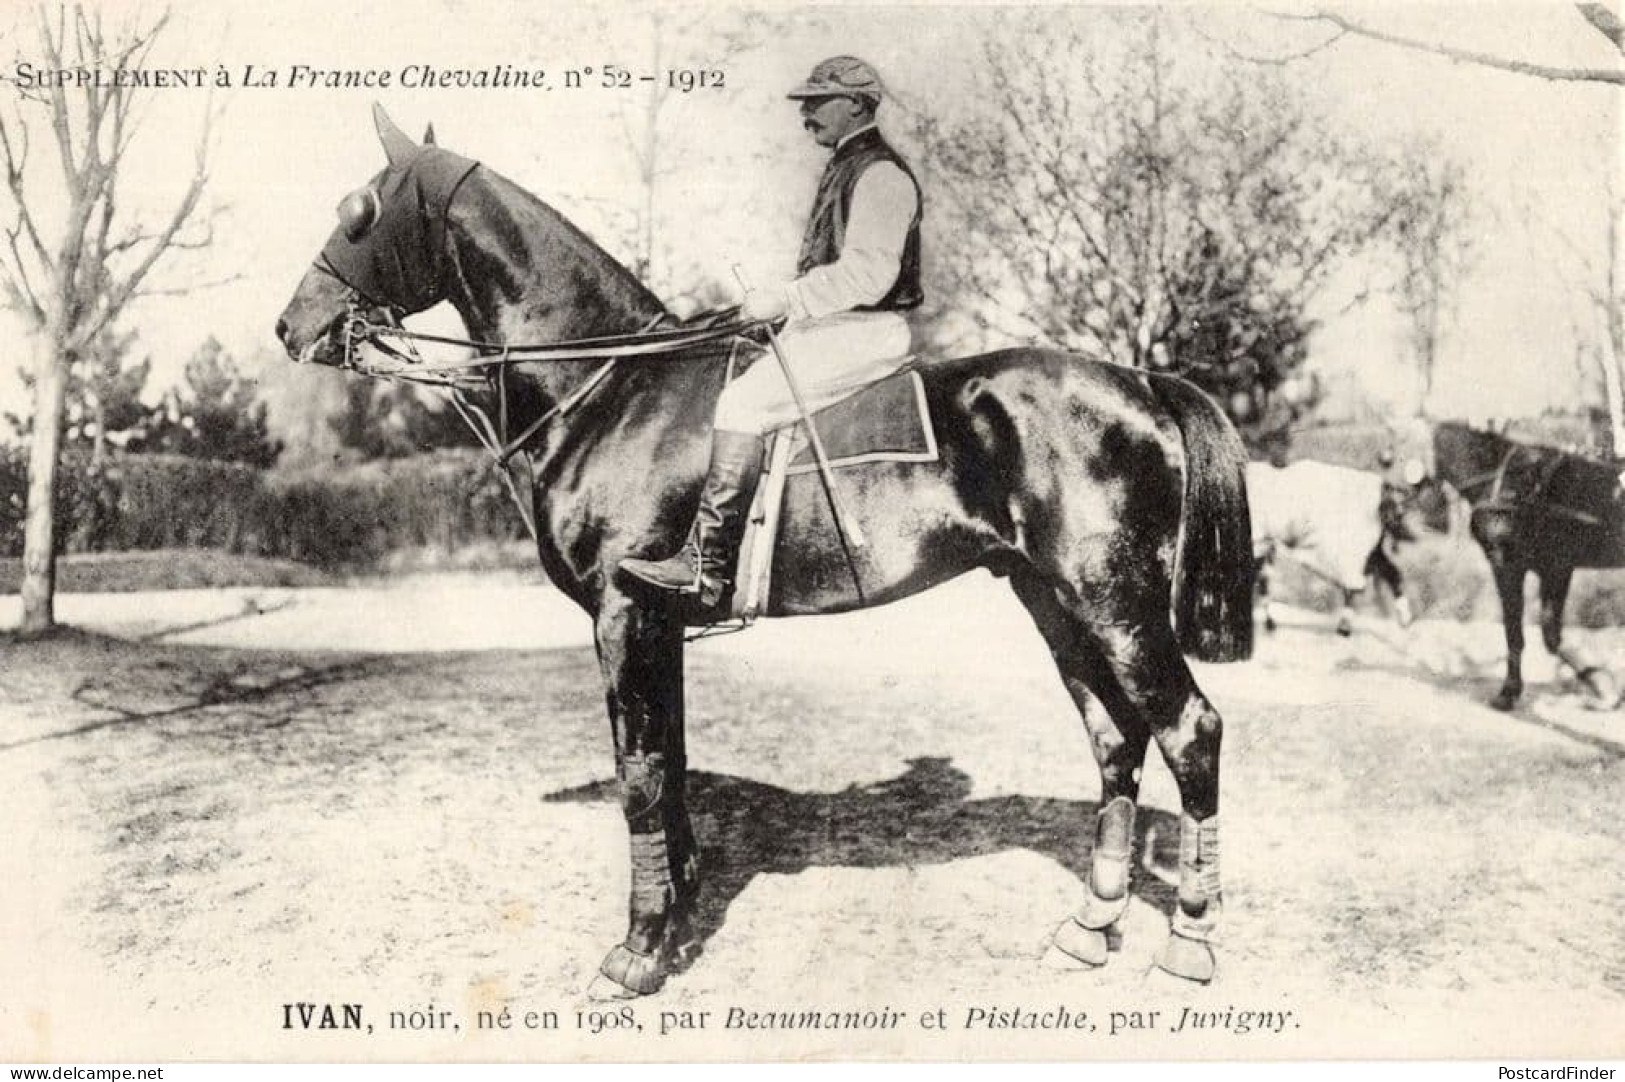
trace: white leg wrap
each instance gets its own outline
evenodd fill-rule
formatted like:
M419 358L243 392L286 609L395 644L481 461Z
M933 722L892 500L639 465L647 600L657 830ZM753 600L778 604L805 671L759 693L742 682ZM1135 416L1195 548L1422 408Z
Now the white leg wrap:
M1199 823L1186 813L1181 819L1181 844L1180 857L1181 895L1185 894L1188 887L1194 887L1194 897L1216 899L1221 895L1220 883L1219 820L1216 814Z
M1107 900L1099 898L1091 888L1086 886L1084 903L1074 915L1073 920L1084 928L1096 931L1106 929L1116 922L1126 910L1128 902L1127 894L1117 900Z
M1186 813L1181 820L1180 883L1172 931L1186 938L1209 942L1215 939L1222 908L1219 855L1219 823L1217 814L1199 823Z
M1119 796L1108 803L1097 815L1096 835L1084 903L1074 918L1083 927L1096 930L1106 928L1120 918L1126 910L1129 898L1128 888L1134 827L1135 806L1128 798Z

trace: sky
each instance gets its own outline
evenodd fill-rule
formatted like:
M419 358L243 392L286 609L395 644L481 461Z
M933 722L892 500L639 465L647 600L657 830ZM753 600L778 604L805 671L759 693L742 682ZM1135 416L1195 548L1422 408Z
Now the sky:
M150 65L205 69L210 83L223 71L229 88L154 90L126 180L130 207L167 207L187 180L203 110L218 108L209 157L217 242L197 257L168 263L158 284L171 288L226 279L226 283L144 303L126 320L155 358L155 388L174 380L197 343L214 334L239 358L275 357L274 319L334 224L333 207L383 165L369 110L375 100L414 136L432 121L442 143L511 177L608 242L641 196L625 125L643 106L638 89L563 86L564 72L619 66L638 74L667 67L725 72L725 86L667 97L661 116L662 159L673 172L659 211L662 278L673 286L687 274L726 281L735 262L760 281L787 274L822 153L803 136L783 92L823 56L850 51L868 58L913 107L947 113L983 91L978 42L1010 12L983 4L774 8L784 24L725 57L684 46L683 25L733 20L743 9L687 4L632 9L557 3L480 4L470 0L403 0L390 4L179 0ZM1288 65L1305 93L1351 129L1380 142L1429 133L1464 163L1475 187L1477 266L1463 288L1438 372L1437 410L1469 417L1508 416L1575 401L1577 325L1589 317L1578 288L1584 265L1602 266L1609 183L1618 170L1620 100L1625 88L1546 82L1350 39ZM1343 7L1338 9L1389 31L1557 65L1616 66L1620 57L1563 2ZM1379 300L1346 315L1332 301L1311 362L1340 393L1368 403L1406 405L1397 324ZM1178 8L1215 47L1248 57L1288 57L1324 40L1325 32L1239 3ZM409 69L502 67L547 73L553 91L426 89L398 85ZM0 0L0 73L12 78L39 54L19 0ZM350 89L287 85L294 67L387 71L396 86ZM1047 5L1044 18L1105 21L1100 7ZM17 408L20 389L7 364L0 362L0 411ZM669 52L655 62L650 11L661 12ZM163 9L108 2L109 20ZM279 86L250 86L249 68L279 73ZM432 313L428 326L455 330L443 313ZM974 258L974 253L936 252L934 258ZM0 323L0 336L17 339L17 328Z

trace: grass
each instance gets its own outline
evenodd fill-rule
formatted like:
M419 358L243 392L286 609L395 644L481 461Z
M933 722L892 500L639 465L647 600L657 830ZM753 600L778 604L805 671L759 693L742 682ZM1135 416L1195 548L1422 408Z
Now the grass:
M203 548L177 548L142 551L62 555L57 562L58 589L65 593L129 592L234 587L304 587L340 585L351 579L440 571L539 571L534 546L529 540L516 542L474 542L454 550L431 546L398 550L385 557L375 571L357 576L338 575L295 561L257 557ZM21 576L21 560L0 559L0 595L18 593Z
M290 561L251 557L207 549L163 549L149 551L63 555L57 561L57 589L67 593L124 592L247 586L293 587L331 585L336 580L320 570ZM22 569L19 559L0 560L0 594L13 594L19 591Z

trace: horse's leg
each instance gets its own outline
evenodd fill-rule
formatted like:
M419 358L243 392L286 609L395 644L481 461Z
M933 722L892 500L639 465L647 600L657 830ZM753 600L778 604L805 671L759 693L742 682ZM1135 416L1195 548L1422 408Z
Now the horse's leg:
M1061 956L1093 967L1105 963L1117 922L1127 907L1135 809L1143 762L1150 735L1139 715L1131 710L1119 711L1120 718L1107 713L1093 689L1105 687L1111 675L1102 655L1086 636L1083 624L1064 609L1051 585L1034 575L1016 575L1011 583L1048 644L1062 679L1086 726L1101 776L1101 797L1095 825L1091 862L1083 907L1057 929L1052 943Z
M1404 591L1403 573L1386 550L1384 540L1380 538L1367 559L1366 571L1379 587L1386 586L1392 599L1395 617L1401 627L1407 627L1414 621L1414 615ZM1379 591L1374 586L1374 595Z
M1611 705L1618 695L1610 673L1575 647L1564 647L1562 639L1564 609L1574 571L1573 567L1546 567L1537 572L1540 590L1542 639L1547 651L1572 670L1591 697L1605 705Z
M1262 603L1264 628L1266 632L1276 631L1277 624L1273 600L1270 593L1270 580L1273 567L1273 550L1267 548L1262 555L1255 557L1255 589Z
M1353 629L1354 607L1354 599L1356 591L1345 588L1340 588L1340 606L1336 626L1336 633L1340 636L1347 637L1352 635Z
M1213 949L1222 912L1219 857L1219 758L1223 724L1219 713L1199 690L1168 623L1149 619L1141 609L1142 621L1098 623L1095 630L1116 681L1130 707L1141 710L1178 786L1182 806L1178 894L1169 940L1155 962L1160 968L1176 976L1205 984L1217 970Z
M648 994L660 989L687 932L687 914L698 888L698 855L685 801L686 755L684 743L682 625L662 610L642 608L620 597L607 602L596 621L595 640L606 685L606 700L613 733L621 804L630 835L631 877L628 932L623 942L611 950L601 966L601 974L629 993Z
M1541 609L1540 621L1543 643L1548 652L1559 660L1568 663L1579 672L1580 666L1564 652L1562 644L1562 623L1565 606L1573 575L1573 568L1545 567L1537 571Z
M1525 569L1507 558L1504 552L1497 558L1492 558L1493 573L1501 604L1507 653L1505 679L1502 687L1492 702L1493 707L1500 710L1511 710L1522 694L1521 655L1524 648L1523 615L1524 606L1523 591Z

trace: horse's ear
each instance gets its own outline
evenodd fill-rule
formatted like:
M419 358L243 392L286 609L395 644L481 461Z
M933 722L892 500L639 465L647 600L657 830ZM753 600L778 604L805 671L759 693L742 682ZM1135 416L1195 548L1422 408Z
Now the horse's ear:
M422 142L424 146L436 145L434 130L431 122L427 127Z
M391 165L401 165L415 153L417 147L404 132L399 129L390 119L381 106L375 103L373 109L373 116L379 137L387 158Z

